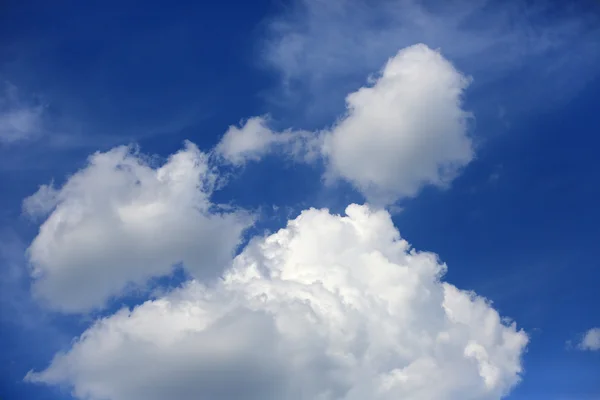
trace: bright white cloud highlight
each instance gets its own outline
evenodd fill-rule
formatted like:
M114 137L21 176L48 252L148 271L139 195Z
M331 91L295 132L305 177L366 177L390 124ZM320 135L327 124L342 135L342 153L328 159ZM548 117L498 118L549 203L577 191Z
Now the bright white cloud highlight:
M592 328L585 333L582 338L580 344L579 342L578 348L581 350L596 351L600 350L600 328Z
M36 105L25 102L20 98L17 88L11 84L6 84L5 92L0 97L0 143L8 144L30 139L40 133L41 129L44 107L40 105Z
M470 114L461 109L461 97L470 80L458 72L440 53L422 45L415 45L402 50L387 62L380 75L372 86L362 88L346 97L347 115L326 134L324 152L328 160L329 172L348 180L371 201L381 203L391 203L400 198L415 196L424 185L446 186L463 166L470 162L474 154L472 142L467 134L467 124Z
M529 338L513 324L506 325L486 300L439 280L447 268L431 253L414 251L399 235L386 211L371 211L367 206L350 205L344 217L329 214L328 210L307 210L277 233L263 238L255 238L235 260L220 282L207 286L195 281L163 297L98 321L77 340L69 351L57 355L45 371L29 373L26 379L33 382L71 385L76 398L92 400L163 400L167 398L203 400L221 399L334 400L377 400L500 399L518 383L522 369L520 359Z
M32 268L33 294L51 307L67 312L80 312L102 307L111 297L119 295L129 287L143 285L149 278L170 274L174 264L183 263L188 272L197 277L217 277L233 256L243 231L251 222L249 215L242 212L221 210L209 200L217 176L207 163L207 156L199 151L195 145L187 143L185 149L171 156L165 164L155 168L156 162L123 146L92 155L87 166L69 178L61 188L55 189L51 186L42 186L39 191L24 201L24 212L37 216L50 213L27 251Z

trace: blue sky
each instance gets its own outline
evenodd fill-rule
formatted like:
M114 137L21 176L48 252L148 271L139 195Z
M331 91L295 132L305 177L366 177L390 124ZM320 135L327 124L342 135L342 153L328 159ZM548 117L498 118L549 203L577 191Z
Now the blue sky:
M419 251L434 252L448 267L444 281L488 299L487 310L516 321L517 329L498 322L493 334L529 339L518 349L491 340L473 319L442 360L427 346L402 362L418 371L419 359L431 356L438 367L439 392L408 391L400 386L390 396L416 398L600 399L600 333L593 339L593 328L600 327L600 270L595 251L600 234L598 139L600 128L600 2L587 0L577 2L411 1L316 0L239 2L205 5L188 2L138 3L124 0L87 4L72 1L54 5L34 1L6 2L0 15L0 379L2 399L97 399L150 398L141 389L150 373L127 377L109 372L149 360L170 365L153 398L235 398L242 392L258 398L313 398L325 392L324 399L387 398L366 384L346 393L338 380L285 372L273 378L269 359L254 380L249 348L262 345L260 328L294 356L293 336L310 349L338 349L332 343L318 342L317 328L295 336L273 328L253 313L264 312L279 322L306 324L280 300L268 300L269 309L236 301L254 283L220 287L219 277L280 253L291 257L263 268L277 270L314 251L323 271L343 259L339 236L358 252L392 254L383 214L356 215L355 225L382 241L358 243L337 219L351 202L387 212L401 236ZM97 321L102 320L124 332L138 319L121 317L118 309L138 306L148 300L210 312L235 305L242 310L221 318L243 321L212 329L196 327L193 314L153 317L152 309L137 308L143 330L128 334L170 353L153 353L155 347L103 358L93 351L109 340ZM421 316L402 326L401 317L374 321L358 311L353 327L395 326L404 333L417 326L432 335L442 323L436 309L408 302L398 309ZM223 358L197 350L196 358L179 360L185 341L163 324L197 332L202 343L228 336L231 328L241 338ZM477 340L500 377L484 389L481 356L469 374L450 375L443 362L467 363L453 351ZM330 209L328 216L308 213L284 234L298 235L298 246L271 250L272 242L288 243L274 233L310 207ZM442 293L435 276L418 275L422 285L411 289ZM301 371L325 368L334 361L316 355ZM189 282L207 286L213 300L199 300ZM393 353L386 340L367 335L374 348ZM391 361L370 362L368 370L383 374ZM384 296L384 286L370 286L363 296ZM184 378L186 369L204 383L193 386ZM155 331L178 343L153 342ZM377 264L371 273L393 282ZM397 71L408 71L406 80L393 80ZM123 224L114 229L110 219L118 214ZM391 264L412 263L389 255ZM276 290L273 276L261 283ZM51 361L61 351L65 362ZM343 349L364 362L351 347ZM53 189L37 191L52 181ZM24 381L30 370L39 374ZM306 390L298 397L297 384Z

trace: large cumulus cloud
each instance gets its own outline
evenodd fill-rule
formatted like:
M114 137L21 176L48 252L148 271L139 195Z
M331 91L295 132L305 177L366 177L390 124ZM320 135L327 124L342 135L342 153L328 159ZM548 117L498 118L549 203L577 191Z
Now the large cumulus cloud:
M129 287L144 285L150 278L170 274L175 264L182 263L190 274L198 278L217 277L231 260L240 241L242 232L252 221L247 213L233 210L224 211L209 200L218 176L208 163L208 157L189 141L185 148L170 157L163 165L124 146L90 156L87 166L70 177L62 187L56 189L51 185L43 185L39 191L24 201L24 211L36 217L48 215L28 250L28 257L32 267L33 294L52 308L68 312L80 312L102 307L110 298L120 295Z
M155 400L171 398L182 400L243 399L305 400L500 399L519 381L522 370L520 359L529 338L512 323L507 325L485 299L441 281L446 268L433 253L415 251L398 233L388 213L352 204L341 217L324 210L308 209L275 234L255 239L236 257L219 282L207 285L195 280L165 296L96 321L66 352L57 355L45 371L28 373L28 381L72 386L75 397L92 400Z

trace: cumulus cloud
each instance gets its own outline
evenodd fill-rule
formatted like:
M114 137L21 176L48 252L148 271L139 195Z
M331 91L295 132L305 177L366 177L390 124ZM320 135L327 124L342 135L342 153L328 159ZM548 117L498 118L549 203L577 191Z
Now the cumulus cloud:
M585 333L582 338L579 344L578 343L578 348L581 350L596 351L600 350L600 328L592 328Z
M423 185L445 186L456 176L457 172L473 158L473 146L467 132L467 122L470 115L461 108L461 97L470 80L457 71L440 53L422 45L415 45L402 50L387 62L380 76L372 86L362 88L346 97L347 115L326 134L324 150L331 173L347 179L363 193L370 201L390 203L400 198L415 196Z
M99 320L76 340L69 351L57 354L46 370L28 373L26 381L71 386L76 398L92 400L235 399L313 400L472 399L501 399L519 382L522 369L520 359L529 338L512 323L506 325L487 300L440 281L447 267L433 254L414 250L400 236L386 211L376 211L366 206L349 205L344 216L332 215L326 210L309 209L276 233L252 240L218 282L208 285L193 281L163 297Z
M215 153L227 162L240 167L250 161L257 161L267 154L276 151L283 152L305 161L311 161L316 157L318 148L318 137L304 131L295 131L275 132L268 127L268 117L258 116L247 119L240 127L231 125L215 148Z
M341 178L350 182L371 202L378 204L390 204L401 198L414 197L424 185L446 187L462 168L472 160L474 153L472 141L468 133L468 123L471 114L462 109L462 96L470 81L438 52L422 44L405 48L389 59L378 76L371 79L371 84L349 94L346 99L347 111L330 129L312 133L296 132L275 133L267 127L264 119L259 117L250 119L241 128L231 127L217 147L218 152L235 164L257 159L271 151L297 155L310 151L310 158L319 153L327 166L327 179ZM311 143L303 147L297 143Z
M6 83L3 95L0 95L0 143L8 144L30 139L40 133L41 129L44 106L23 101L20 97L17 88L13 85Z
M70 177L63 186L57 189L50 185L43 185L39 191L24 201L23 206L26 213L37 217L49 213L28 249L28 257L32 270L34 295L53 308L67 312L80 312L102 307L111 297L119 295L129 287L143 285L149 278L169 274L175 264L182 263L188 272L197 277L217 277L233 256L243 231L251 222L250 215L240 211L223 211L209 200L217 177L215 172L207 163L207 156L189 141L183 150L171 156L164 165L154 167L154 161L124 146L90 156L87 166Z

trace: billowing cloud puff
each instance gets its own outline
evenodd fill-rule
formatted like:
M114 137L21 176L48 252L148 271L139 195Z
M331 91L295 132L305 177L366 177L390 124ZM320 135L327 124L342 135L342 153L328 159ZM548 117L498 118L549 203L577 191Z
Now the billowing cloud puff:
M459 169L471 161L474 153L471 141L467 134L467 121L470 115L461 108L461 96L469 81L437 52L424 45L415 45L402 50L385 65L380 76L372 86L363 88L347 96L347 115L326 135L324 151L331 173L349 181L371 201L382 203L390 203L400 198L415 196L424 185L445 186L456 176Z
M249 215L241 212L221 210L209 200L216 176L207 163L207 156L199 151L195 145L187 143L186 148L171 156L164 165L154 168L151 160L136 153L127 147L119 147L105 153L97 153L90 157L87 166L69 178L61 188L55 189L51 186L42 186L38 192L24 201L24 211L35 216L50 213L27 251L32 266L33 294L51 307L68 312L79 312L101 307L112 297L121 294L127 287L143 285L149 278L169 274L175 264L182 263L189 273L196 277L217 277L231 260L239 243L242 232L251 222Z
M94 400L189 400L236 399L311 400L429 400L500 399L519 381L522 370L520 359L529 338L513 324L506 325L488 302L472 293L466 292L440 280L446 269L435 254L415 251L400 237L387 212L370 210L367 206L350 205L344 217L330 214L327 210L309 209L273 235L252 240L217 284L204 285L195 280L161 298L97 321L75 342L69 351L56 355L47 370L29 373L26 379L33 382L70 385L76 398Z
M390 59L372 85L363 87L347 96L347 112L330 129L310 134L303 132L274 133L266 127L264 119L259 117L251 119L241 128L231 127L217 147L217 151L233 163L240 164L249 160L257 160L269 151L277 151L294 154L298 158L299 153L310 151L311 159L319 153L325 162L329 179L342 178L353 184L370 202L381 205L391 204L399 199L415 196L426 184L444 188L453 180L462 167L468 164L474 156L473 144L467 130L467 122L472 115L462 109L462 95L470 80L458 72L439 52L421 44L403 49Z
M587 331L583 336L578 346L580 350L596 351L600 350L600 328L592 328Z

